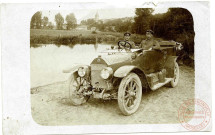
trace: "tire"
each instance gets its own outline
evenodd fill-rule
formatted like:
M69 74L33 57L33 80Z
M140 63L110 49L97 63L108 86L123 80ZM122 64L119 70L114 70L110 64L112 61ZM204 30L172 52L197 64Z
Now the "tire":
M72 104L76 106L86 103L86 102L89 98L89 96L84 96L82 92L83 92L83 86L80 85L82 85L87 82L85 81L87 80L85 80L77 75L77 73L73 73L75 74L72 74L68 81L69 95L69 100Z
M179 72L179 67L177 62L175 62L174 73L174 77L172 81L170 82L170 86L173 88L177 86L179 80L180 74L179 75L180 70Z
M131 73L122 79L122 80L119 87L118 92L118 104L121 111L124 115L130 115L134 113L138 110L141 101L142 95L142 86L141 81L138 75L134 73Z

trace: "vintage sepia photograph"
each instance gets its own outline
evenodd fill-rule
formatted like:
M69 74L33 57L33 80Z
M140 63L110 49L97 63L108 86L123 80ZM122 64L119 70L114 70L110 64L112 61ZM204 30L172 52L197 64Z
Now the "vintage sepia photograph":
M128 124L180 124L178 109L187 100L195 98L195 60L194 53L195 41L194 20L192 15L186 8L123 8L103 9L99 9L61 10L46 10L38 11L32 15L30 22L30 90L31 114L33 119L37 124L45 126L95 125ZM194 115L195 105L191 103L186 111L185 123L190 121ZM200 124L195 122L194 126Z
M2 107L2 133L6 135L53 134L129 134L158 133L190 133L202 132L212 133L212 114L214 107L212 107L212 64L211 55L212 41L210 30L212 29L210 21L210 3L197 1L161 2L107 1L105 2L36 3L6 4L0 4L1 47Z

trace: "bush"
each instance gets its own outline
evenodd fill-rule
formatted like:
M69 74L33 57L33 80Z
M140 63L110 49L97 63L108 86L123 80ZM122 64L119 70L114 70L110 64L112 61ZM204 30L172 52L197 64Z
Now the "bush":
M92 31L92 34L97 34L97 32L96 31Z

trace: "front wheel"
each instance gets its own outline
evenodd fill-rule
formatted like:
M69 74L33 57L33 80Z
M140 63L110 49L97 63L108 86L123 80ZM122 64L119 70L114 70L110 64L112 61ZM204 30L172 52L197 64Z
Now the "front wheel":
M83 93L85 89L84 85L85 86L87 82L85 79L78 76L77 73L73 73L75 74L72 74L68 81L69 89L69 98L70 102L74 105L80 105L86 102L89 98L89 96L85 96Z
M179 79L180 74L179 73L179 67L177 62L175 62L174 73L174 78L173 79L170 83L171 87L173 87L173 88L177 86Z
M138 75L134 73L131 73L124 78L123 78L120 84L118 91L118 104L120 109L124 115L130 115L134 113L138 110L141 101L142 95L142 85L140 79Z

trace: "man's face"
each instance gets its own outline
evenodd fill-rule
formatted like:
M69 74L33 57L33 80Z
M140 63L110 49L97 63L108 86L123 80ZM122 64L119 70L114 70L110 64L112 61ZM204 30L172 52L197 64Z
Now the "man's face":
M125 35L124 37L124 41L125 39L126 41L130 39L130 36L129 35Z
M146 32L146 37L148 38L152 38L153 35L149 32Z

